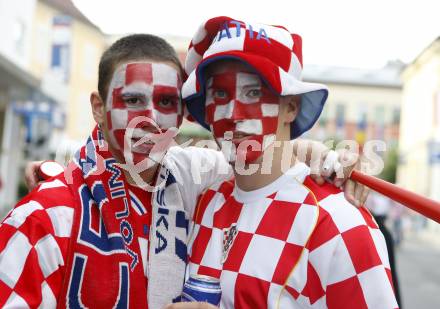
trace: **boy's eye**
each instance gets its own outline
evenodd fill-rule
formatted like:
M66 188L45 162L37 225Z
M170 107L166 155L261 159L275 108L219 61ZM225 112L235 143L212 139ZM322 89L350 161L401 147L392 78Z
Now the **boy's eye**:
M174 107L177 104L178 100L177 98L171 97L165 97L161 99L160 100L158 103L161 107L170 109Z
M145 102L144 101L142 98L138 97L123 97L123 101L128 105L134 106L141 105Z
M223 90L213 90L213 96L214 98L223 99L227 98L227 92Z
M262 91L259 89L253 89L249 90L246 94L246 96L253 98L258 98L262 96Z

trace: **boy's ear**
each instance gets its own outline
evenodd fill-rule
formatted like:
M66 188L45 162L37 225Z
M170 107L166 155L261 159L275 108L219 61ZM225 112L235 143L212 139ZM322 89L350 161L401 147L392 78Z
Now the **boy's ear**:
M105 104L97 91L93 91L90 96L90 100L92 111L93 117L96 122L97 123L102 126L104 124L105 116Z
M290 124L291 123L295 120L299 112L300 106L300 101L301 97L299 96L289 96L288 99L287 103L286 101L287 107L285 108L287 108L285 120L285 122Z

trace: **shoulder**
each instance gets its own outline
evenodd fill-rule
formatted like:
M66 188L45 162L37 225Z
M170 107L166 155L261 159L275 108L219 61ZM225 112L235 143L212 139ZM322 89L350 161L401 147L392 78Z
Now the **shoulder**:
M344 247L346 247L350 255L373 250L383 251L384 243L383 237L374 219L368 210L364 207L358 208L354 206L346 200L342 191L330 184L326 184L322 186L317 185L309 177L304 183L311 191L317 200L319 208L319 214L318 221L309 244L310 250L316 249L326 243L334 243L335 246L341 246L337 242L342 242Z
M73 219L74 209L74 198L64 178L63 176L52 178L38 186L20 201L17 204L11 211L2 223L2 227L9 227L13 229L17 229L25 233L36 233L35 236L39 233L48 233L58 237L66 237L70 236Z
M234 179L217 183L206 190L200 196L197 203L196 212L194 218L195 223L200 224L203 220L205 213L212 213L213 209L217 209L218 205L223 205L226 200L232 195L234 188ZM207 209L211 209L208 212Z
M174 146L169 149L165 157L165 163L171 161L175 163L182 163L186 165L184 166L189 166L190 162L196 163L200 163L201 159L214 163L218 160L225 161L224 157L222 155L219 151L213 149L191 146L183 148L178 146Z

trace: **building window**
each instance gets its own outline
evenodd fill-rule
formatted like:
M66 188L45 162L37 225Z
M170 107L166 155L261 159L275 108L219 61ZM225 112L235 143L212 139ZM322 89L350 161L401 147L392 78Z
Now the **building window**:
M395 125L399 125L400 121L400 117L401 113L400 107L396 107L393 109L392 116L392 124Z
M12 26L12 31L15 48L15 50L19 55L23 55L24 49L26 28L24 23L20 20L15 20L15 21Z
M341 104L337 104L336 107L336 114L335 118L336 122L336 127L339 128L339 129L344 127L345 123L345 105Z

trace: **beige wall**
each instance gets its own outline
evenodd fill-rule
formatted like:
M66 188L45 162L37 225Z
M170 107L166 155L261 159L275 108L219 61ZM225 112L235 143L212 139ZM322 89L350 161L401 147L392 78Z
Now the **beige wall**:
M107 45L105 36L99 29L73 18L71 27L70 58L70 77L66 85L59 82L53 83L54 80L49 80L49 87L55 92L54 96L61 102L58 102L64 109L66 116L65 133L64 137L70 140L82 141L87 137L94 125L89 102L89 97L91 92L97 89L98 77L98 66L100 57ZM30 64L30 68L31 72L44 81L50 79L50 68L52 35L52 27L53 17L62 13L42 2L38 1L35 12L34 19L34 25L32 39L32 44L34 51ZM57 92L55 88L63 88Z
M435 137L434 116L434 102L436 94L440 91L440 41L437 41L426 50L422 54L416 61L407 67L403 74L403 80L404 84L403 91L401 125L400 131L401 133L399 142L400 146L400 152L404 161L399 165L398 176L398 183L405 187L427 196L433 196L433 190L436 189L431 187L432 169L428 164L428 151L427 142Z
M75 21L72 26L73 39L72 42L72 51L71 76L68 103L67 104L67 122L66 133L68 138L76 140L83 140L88 136L95 123L92 117L89 101L89 96L92 91L97 90L98 78L98 66L100 57L106 47L106 43L104 35L98 30L80 22Z

